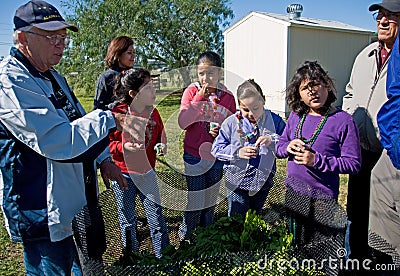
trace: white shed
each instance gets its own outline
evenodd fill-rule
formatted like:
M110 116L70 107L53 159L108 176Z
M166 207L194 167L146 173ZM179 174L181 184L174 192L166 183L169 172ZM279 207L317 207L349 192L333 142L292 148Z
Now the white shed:
M251 12L223 32L225 45L224 54L224 75L225 83L229 89L235 93L238 85L246 79L252 78L261 86L266 97L266 107L282 116L288 116L288 108L285 102L286 95L284 91L294 72L300 64L307 60L313 61L317 60L334 80L338 94L338 100L335 105L340 107L355 57L363 48L371 42L374 32L339 22L301 17L295 18L291 15L275 14L263 12Z

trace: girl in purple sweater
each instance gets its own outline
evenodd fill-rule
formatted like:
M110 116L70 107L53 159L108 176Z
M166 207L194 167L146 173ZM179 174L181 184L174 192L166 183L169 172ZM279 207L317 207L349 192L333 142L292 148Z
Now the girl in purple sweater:
M335 108L331 105L336 99L333 81L318 63L306 61L297 70L287 88L287 103L292 112L289 117L284 131L277 144L276 153L278 158L288 158L286 185L288 189L286 196L286 204L301 207L313 212L304 212L315 214L315 199L333 199L336 203L339 192L339 174L353 174L359 171L361 164L361 159L358 130L352 116L345 112ZM310 206L305 206L300 200L307 198ZM295 202L288 202L288 194L295 195L290 200Z

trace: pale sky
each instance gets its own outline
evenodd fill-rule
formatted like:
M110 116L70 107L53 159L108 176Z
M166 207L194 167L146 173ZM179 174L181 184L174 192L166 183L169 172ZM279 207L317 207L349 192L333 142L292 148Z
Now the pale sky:
M231 21L233 23L239 20L247 14L252 11L268 12L273 13L286 14L286 8L289 4L294 3L302 4L303 8L302 16L312 18L338 21L369 30L376 31L376 24L372 17L372 13L368 11L368 7L374 3L379 3L382 1L360 0L337 0L333 1L319 0L301 0L297 1L293 0L231 0L230 3L236 17ZM7 56L12 45L13 17L16 9L23 4L27 2L26 0L1 0L0 19L0 56ZM65 14L61 5L62 0L49 0L48 2L57 7L64 16Z

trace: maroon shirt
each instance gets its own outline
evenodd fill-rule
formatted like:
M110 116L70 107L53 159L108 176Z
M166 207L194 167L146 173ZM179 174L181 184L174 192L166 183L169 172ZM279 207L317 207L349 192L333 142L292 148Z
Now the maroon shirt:
M379 69L380 71L388 58L390 53L387 51L383 44L381 44L380 51L380 67Z

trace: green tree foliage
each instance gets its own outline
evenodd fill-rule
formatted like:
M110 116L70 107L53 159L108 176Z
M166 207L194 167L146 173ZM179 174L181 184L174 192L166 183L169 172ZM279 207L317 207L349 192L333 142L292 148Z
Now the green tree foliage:
M69 0L61 3L67 9L67 18L81 29L79 33L72 33L72 43L66 50L65 57L59 68L64 73L77 72L77 76L69 78L70 83L76 88L84 89L89 94L93 93L98 75L105 70L104 60L109 42L115 37L121 35L126 35L134 38L137 57L135 62L149 69L149 59L165 63L171 68L179 68L194 64L195 60L199 53L206 50L214 50L222 55L223 49L223 39L221 27L226 28L233 17L233 12L229 5L229 0L211 0L205 1L187 0Z

